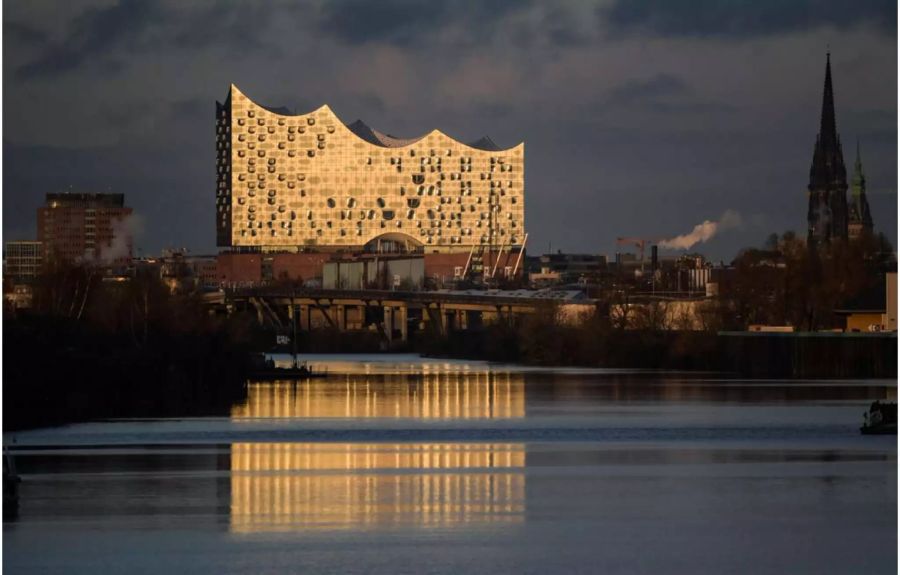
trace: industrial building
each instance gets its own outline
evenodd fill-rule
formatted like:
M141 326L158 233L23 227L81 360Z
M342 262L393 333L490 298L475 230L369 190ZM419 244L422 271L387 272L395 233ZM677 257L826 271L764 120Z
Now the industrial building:
M15 283L27 283L33 281L40 273L43 257L43 248L41 242L32 240L16 240L6 242L4 253L4 268L3 273L4 277Z

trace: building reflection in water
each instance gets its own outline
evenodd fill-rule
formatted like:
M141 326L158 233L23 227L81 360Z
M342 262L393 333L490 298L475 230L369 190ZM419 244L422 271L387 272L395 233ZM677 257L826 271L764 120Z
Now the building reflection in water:
M361 529L394 525L423 528L523 522L525 506L525 444L341 444L319 443L235 443L231 450L231 499L230 526L232 531L239 533L320 529Z
M422 444L270 443L234 443L231 448L231 529L235 532L280 531L316 529L354 529L390 525L429 527L520 522L524 519L525 495L525 444L455 443ZM258 383L249 385L247 401L232 408L232 418L238 421L256 418L403 418L430 419L513 418L525 417L525 387L523 374L459 370L436 371L424 369L420 373L380 374L357 373L301 382Z
M434 418L520 418L525 416L525 385L522 373L473 372L425 373L418 375L370 375L362 374L335 376L320 380L297 382L254 383L249 386L247 401L232 408L232 417L239 420L246 418L367 418L380 417L429 419Z

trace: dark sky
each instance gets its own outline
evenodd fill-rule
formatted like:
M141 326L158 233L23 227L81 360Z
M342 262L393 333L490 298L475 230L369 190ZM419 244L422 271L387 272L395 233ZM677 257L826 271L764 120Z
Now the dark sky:
M125 192L127 201L142 217L144 230L135 243L147 254L168 246L188 247L195 253L214 252L214 108L232 81L259 104L284 105L301 114L327 102L347 124L360 117L383 132L407 138L437 128L467 142L488 133L501 147L526 142L526 219L531 254L548 249L612 254L617 236L667 237L689 232L695 225L733 210L741 221L699 248L709 256L728 260L743 246L761 244L769 233L793 229L805 234L806 186L820 112L826 48L831 48L838 124L849 168L860 139L876 228L897 237L897 0L710 0L499 1L414 0L269 2L158 0L75 2L27 0L3 2L3 238L34 237L34 214L45 193L65 190Z

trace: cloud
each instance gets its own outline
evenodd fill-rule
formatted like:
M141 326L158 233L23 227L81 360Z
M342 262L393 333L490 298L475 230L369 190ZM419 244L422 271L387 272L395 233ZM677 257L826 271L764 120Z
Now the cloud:
M197 50L212 47L220 48L230 54L249 55L267 48L269 57L280 50L271 42L267 41L266 29L279 11L279 7L260 2L222 0L192 3L167 2L163 0L118 0L110 6L87 8L71 22L61 42L50 44L44 31L21 24L12 24L12 33L33 43L42 43L45 47L35 59L16 68L16 79L23 80L54 76L79 69L88 63L97 62L105 66L107 71L117 71L124 67L125 57L164 49ZM289 20L303 19L305 4L295 4L284 12ZM11 24L4 24L5 32Z
M401 44L407 44L420 37L427 35L443 24L445 6L440 2L424 5L414 0L396 0L381 2L371 2L367 0L345 0L331 3L326 6L322 16L323 30L350 44L383 41Z
M269 25L280 11L280 7L269 2L219 0L211 4L205 5L201 4L189 5L186 13L180 16L181 24L174 23L170 33L173 44L181 49L200 49L214 46L224 48L228 53L245 55L267 49L269 57L280 51L265 33ZM285 13L288 20L301 20L305 10L310 9L306 4L298 3Z
M160 3L153 0L132 1L121 1L104 8L93 7L86 10L73 21L68 33L62 42L47 47L37 59L22 66L16 70L16 77L21 80L58 74L78 68L87 60L104 57L115 47L123 45L134 45L140 42L146 32L153 24L162 20L164 12Z
M611 5L599 8L597 12L615 34L643 31L662 36L687 37L715 37L734 39L771 36L825 26L832 26L843 29L862 24L873 25L884 34L896 37L897 5L896 0L865 0L857 2L842 0L694 0L687 2L664 0L615 0Z
M601 108L632 108L670 114L675 112L684 113L711 113L731 110L732 106L719 102L710 101L700 97L691 89L683 79L667 73L662 73L648 78L629 80L613 88L602 102Z
M590 32L593 32L593 25L589 31L582 24L586 23L590 26L593 22L589 19L585 22L580 21L580 15L568 5L553 3L546 11L539 24L540 30L528 30L532 38L541 33L545 34L550 45L562 48L575 48L587 45L592 40Z
M43 31L38 28L19 22L4 19L3 26L3 33L7 38L11 45L45 45L48 40L48 35Z
M606 103L613 105L628 104L637 101L657 100L661 98L676 96L682 96L688 93L688 88L683 80L669 74L659 74L650 78L645 79L631 80L617 86L610 93Z
M320 18L322 30L348 44L358 44L382 42L405 46L428 42L434 39L439 32L455 23L461 23L471 35L480 36L487 32L494 30L496 23L510 12L529 6L529 1L501 0L482 3L474 3L463 0L435 0L425 3L415 0L383 0L376 2L368 0L335 0L324 5Z

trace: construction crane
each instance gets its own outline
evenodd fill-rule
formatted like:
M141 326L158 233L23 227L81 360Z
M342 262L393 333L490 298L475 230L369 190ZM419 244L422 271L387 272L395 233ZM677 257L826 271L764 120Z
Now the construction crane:
M616 246L629 245L639 248L641 271L644 271L645 246L658 244L662 240L655 238L623 237L618 237L616 241Z
M639 249L641 265L643 264L646 245L654 243L655 240L646 238L628 237L618 237L616 241L616 246L629 245L633 245Z

